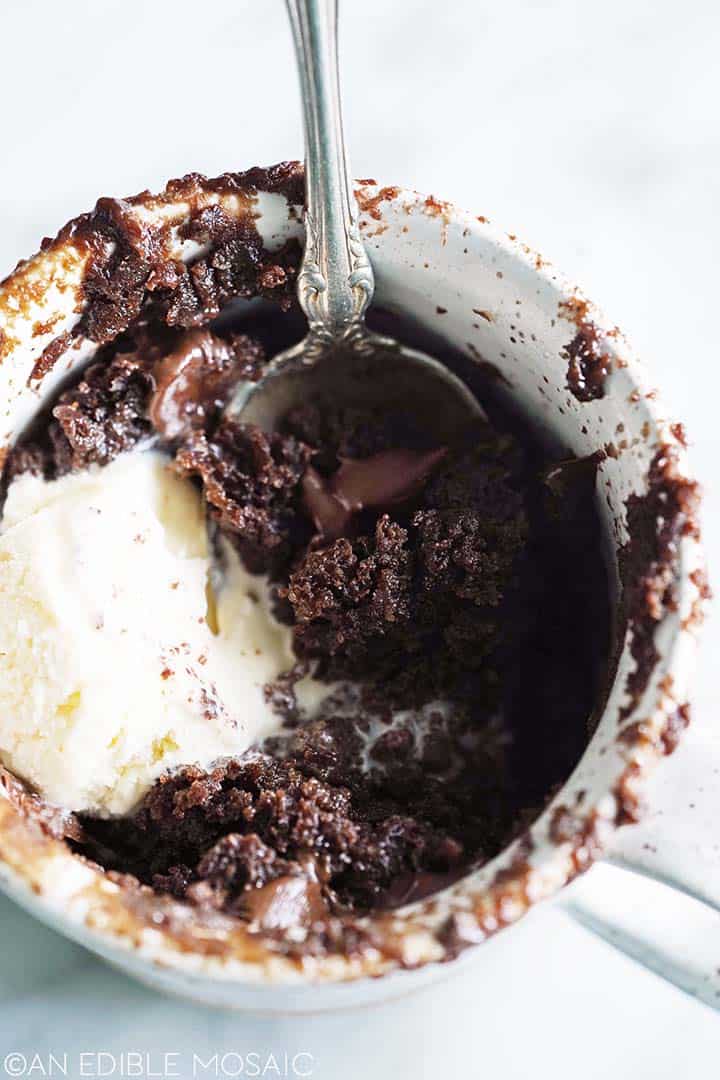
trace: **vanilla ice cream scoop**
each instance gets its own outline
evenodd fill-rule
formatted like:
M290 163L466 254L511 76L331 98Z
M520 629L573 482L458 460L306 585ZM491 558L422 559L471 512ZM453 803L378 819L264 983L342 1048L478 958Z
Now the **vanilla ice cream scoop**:
M201 497L191 483L177 476L160 453L134 451L109 464L49 482L25 473L9 489L0 535L0 760L53 802L74 810L109 816L127 813L165 769L195 762L205 766L223 756L240 753L281 724L264 697L264 685L292 667L291 631L272 618L265 579L248 574L227 544L225 582L215 597L209 588L210 562ZM313 705L330 689L307 677L299 687L300 699Z

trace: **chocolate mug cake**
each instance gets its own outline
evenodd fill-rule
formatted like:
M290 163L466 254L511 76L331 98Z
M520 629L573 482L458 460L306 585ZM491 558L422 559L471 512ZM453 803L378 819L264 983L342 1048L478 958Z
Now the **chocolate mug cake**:
M435 977L435 966L510 925L609 850L643 848L644 828L616 829L641 817L647 774L687 734L687 664L708 593L698 539L696 486L685 469L682 426L671 425L618 331L541 257L485 220L416 193L364 182L356 189L378 277L373 326L438 357L474 390L486 417L457 432L392 399L371 415L307 397L270 436L223 420L223 402L302 332L292 301L302 228L302 169L285 165L209 179L194 175L126 200L102 200L0 284L0 432L6 493L0 528L2 707L0 711L0 874L4 889L41 918L151 984L217 1005L296 1010L370 1001Z
M84 313L71 334L55 339L36 363L35 378L48 374L82 336L100 345L89 366L66 381L9 452L4 469L6 503L0 540L0 585L23 626L26 610L50 612L29 643L23 632L4 631L2 678L26 665L45 688L28 699L26 682L11 683L0 731L0 758L42 798L62 808L62 829L72 850L129 888L149 889L237 919L287 953L315 955L363 948L362 916L425 898L482 865L523 832L576 765L592 733L609 674L612 617L594 477L605 450L582 457L543 442L526 420L503 404L494 370L447 347L439 358L467 382L488 416L439 446L427 426L391 399L383 416L314 398L286 415L274 435L221 415L239 381L257 379L274 354L301 335L292 295L300 248L292 241L269 252L248 214L233 218L218 204L200 205L182 229L200 253L187 264L163 256L161 237L142 237L130 204L101 199L95 212L71 223L64 232L88 251ZM239 178L299 200L301 169L285 166ZM72 567L46 558L49 530L70 538ZM378 309L370 318L402 339L415 332ZM85 597L68 611L56 582L63 576ZM569 341L568 362L575 373L579 350Z

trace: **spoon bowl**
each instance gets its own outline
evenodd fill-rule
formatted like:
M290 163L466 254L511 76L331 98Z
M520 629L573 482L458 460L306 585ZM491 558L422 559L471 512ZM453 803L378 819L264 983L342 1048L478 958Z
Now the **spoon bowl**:
M277 357L259 382L242 384L228 405L225 414L269 432L275 431L283 417L300 404L313 403L321 409L351 407L374 413L412 415L419 429L431 432L436 445L451 446L476 420L486 418L482 408L464 382L437 360L385 337L367 334L366 349L344 348L342 343L308 353L303 342Z

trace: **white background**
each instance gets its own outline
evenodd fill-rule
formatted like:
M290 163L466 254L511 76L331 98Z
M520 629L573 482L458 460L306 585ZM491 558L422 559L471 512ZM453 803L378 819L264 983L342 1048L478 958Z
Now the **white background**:
M498 221L564 268L619 324L655 372L665 399L688 427L697 471L708 491L704 526L712 565L720 536L717 340L720 167L719 8L714 2L531 0L492 5L474 0L345 0L342 31L346 116L355 174L432 193ZM78 1051L142 1051L180 1055L180 1076L190 1076L191 1052L306 1051L314 1055L314 1078L452 1077L557 1078L715 1076L720 1048L719 1016L594 938L555 908L541 911L508 935L501 951L491 942L482 964L421 995L354 1015L278 1020L234 1017L163 999L109 970L0 899L0 1078L5 1052L70 1054L70 1076L79 1075ZM6 2L0 8L0 138L5 162L0 187L0 274L102 194L126 195L191 170L214 173L303 155L293 60L282 0ZM661 889L643 890L618 872L597 868L578 887L634 908L638 919L657 917L669 901ZM712 659L720 642L712 622L705 634L705 661L694 705L707 714L718 707ZM689 907L682 919L720 953L720 934Z

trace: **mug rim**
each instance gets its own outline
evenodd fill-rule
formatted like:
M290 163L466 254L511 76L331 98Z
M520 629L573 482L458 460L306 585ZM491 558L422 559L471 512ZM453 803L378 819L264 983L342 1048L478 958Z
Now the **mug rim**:
M143 962L184 972L188 977L248 983L290 984L354 980L447 960L494 935L589 867L609 846L616 828L635 819L646 777L666 752L664 735L683 698L695 637L686 612L701 616L702 599L692 573L703 563L698 535L683 537L673 574L679 609L665 616L658 662L642 697L621 723L623 688L611 697L578 766L526 832L484 865L441 893L392 912L367 916L377 947L362 956L329 956L295 960L276 952L224 916L205 921L178 901L131 892L68 851L65 845L28 819L29 802L6 774L0 782L0 878L16 898L33 892L35 913L51 919L63 932L104 955L131 951ZM655 446L667 446L679 474L689 477L684 444L673 430L638 361L617 329L554 267L516 237L444 201L406 189L361 180L357 188L363 230L382 260L383 238L396 220L436 230L438 244L443 247L451 230L492 249L550 296L571 322L579 313L599 330L622 389L635 395ZM26 367L16 385L35 393L58 373L33 378L38 359L80 317L87 254L72 223L34 257L20 265L0 286L0 312L11 332L0 332L0 354L6 374L21 353ZM189 254L178 239L178 227L201 207L218 202L231 214L251 214L263 233L263 218L275 214L276 230L270 239L300 233L298 203L292 199L301 170L290 162L285 185L273 188L257 170L208 180L195 174L169 184L159 196L144 193L122 203L124 213L147 236L160 229L181 259ZM597 767L602 755L603 784L588 778L588 759ZM38 318L38 312L49 297L52 319ZM286 200L279 211L276 197Z

